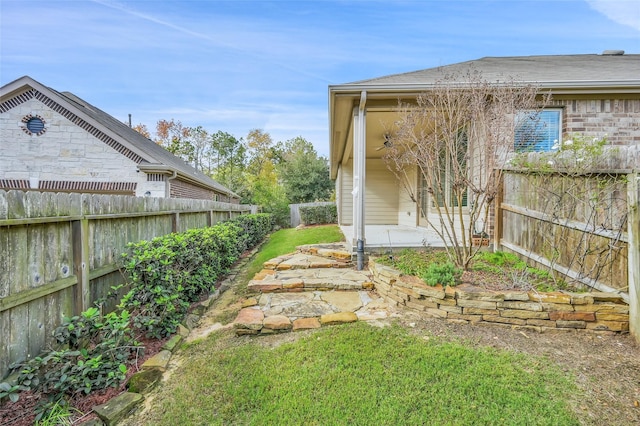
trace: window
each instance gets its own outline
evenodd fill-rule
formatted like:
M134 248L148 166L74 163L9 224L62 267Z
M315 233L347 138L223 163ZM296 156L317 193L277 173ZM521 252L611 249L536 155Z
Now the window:
M442 207L446 204L450 207L466 207L468 191L464 182L456 182L456 179L460 180L459 173L465 173L467 166L468 137L466 131L461 130L458 135L455 145L455 152L451 152L447 149L443 149L440 153L440 157L438 161L442 168L439 172L438 177L434 177L434 182L430 185L433 190L433 194L429 197L429 187L423 174L420 181L421 208L425 215L429 208L429 201L432 207L438 206Z
M554 145L561 139L561 109L548 109L540 112L536 111L523 112L517 115L516 119L515 148L516 152L548 151L552 150Z

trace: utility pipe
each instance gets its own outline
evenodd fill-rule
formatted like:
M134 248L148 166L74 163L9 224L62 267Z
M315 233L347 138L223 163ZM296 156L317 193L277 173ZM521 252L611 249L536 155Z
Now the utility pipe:
M365 182L366 160L366 108L367 92L362 90L358 111L358 122L356 139L354 145L354 162L356 162L357 178L356 200L357 204L356 208L357 220L355 224L357 265L357 270L364 270L364 264L365 228Z

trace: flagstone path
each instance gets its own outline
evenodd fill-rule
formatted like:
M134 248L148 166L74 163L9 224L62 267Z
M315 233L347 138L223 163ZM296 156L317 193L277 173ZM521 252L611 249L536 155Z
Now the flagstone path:
M248 285L249 290L256 294L245 302L233 324L237 335L250 335L269 334L317 328L324 326L359 321L372 321L386 319L395 314L392 307L373 291L373 284L368 271L356 271L351 261L351 253L343 244L323 244L297 247L297 252L272 259L264 263L264 269L258 273Z

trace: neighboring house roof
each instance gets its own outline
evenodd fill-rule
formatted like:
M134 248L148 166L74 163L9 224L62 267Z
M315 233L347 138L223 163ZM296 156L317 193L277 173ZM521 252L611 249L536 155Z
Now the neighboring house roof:
M0 88L0 102L4 102L9 99L31 89L35 89L74 114L82 118L105 133L123 146L128 153L125 155L138 163L140 169L147 172L175 172L178 176L215 191L236 198L241 198L232 191L196 169L178 157L110 115L73 94L69 92L59 92L38 82L30 77L24 76Z

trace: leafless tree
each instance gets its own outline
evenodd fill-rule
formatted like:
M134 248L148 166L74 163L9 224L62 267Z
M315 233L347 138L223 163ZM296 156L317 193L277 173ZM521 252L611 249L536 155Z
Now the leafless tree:
M426 208L420 208L421 216L446 244L451 260L459 267L466 269L479 249L471 243L474 235L486 236L491 207L500 189L501 167L514 150L516 131L523 133L523 121L531 122L547 103L550 96L542 95L536 85L520 83L511 77L499 82L489 82L477 71L471 70L464 74L445 75L428 90L418 96L415 102L399 104L399 118L389 130L389 143L384 158L387 166L396 176L413 201L424 207L428 205L434 214L429 215ZM535 136L519 134L519 139Z

